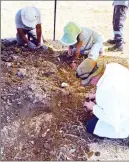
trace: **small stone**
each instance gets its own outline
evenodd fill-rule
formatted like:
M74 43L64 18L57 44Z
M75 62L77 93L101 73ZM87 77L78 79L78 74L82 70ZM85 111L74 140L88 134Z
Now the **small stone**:
M7 63L7 67L11 67L12 63L8 62Z
M39 149L34 149L33 152L36 156L38 154L42 151Z
M5 48L5 47L2 42L1 46L1 50L4 50Z
M61 59L58 57L57 58L57 59L60 63Z
M92 151L91 151L87 153L88 157L89 158L93 156L94 152Z
M13 54L13 51L10 51L9 54Z
M18 63L17 61L17 65L20 65L19 61Z
M17 60L18 58L18 56L12 56L14 60Z
M20 68L22 69L19 69L18 73L17 71L17 76L21 78L25 76L26 74L26 69Z
M69 154L70 152L70 154L75 152L77 150L75 149L70 149Z
M100 156L100 152L96 151L98 152L95 152L95 156Z
M51 147L49 143L45 143L44 146L45 149L49 150Z
M15 51L17 53L21 52L20 51L20 48L17 48L16 46Z
M20 105L21 103L19 100L18 104Z
M30 141L31 144L34 145L34 141Z
M31 137L35 137L34 133L33 135L32 133Z
M62 88L64 88L68 87L68 83L63 82L61 85Z
M23 78L23 74L19 71L18 70L17 75L18 77Z
M44 45L41 47L45 50L47 50L49 47L45 45Z
M17 87L18 90L21 90L21 87Z
M24 123L26 122L22 121L22 125L26 124Z
M2 51L2 53L1 54L5 56L7 55L7 51Z
M44 93L43 98L46 98L48 96L45 94Z
M31 84L29 87L32 91L36 89L36 88L35 84Z

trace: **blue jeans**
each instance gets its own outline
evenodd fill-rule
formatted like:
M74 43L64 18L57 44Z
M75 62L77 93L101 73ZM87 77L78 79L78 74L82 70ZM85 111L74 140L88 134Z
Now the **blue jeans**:
M93 119L88 120L87 125L87 131L91 134L93 134L95 127L99 119L95 116L96 117L91 118Z

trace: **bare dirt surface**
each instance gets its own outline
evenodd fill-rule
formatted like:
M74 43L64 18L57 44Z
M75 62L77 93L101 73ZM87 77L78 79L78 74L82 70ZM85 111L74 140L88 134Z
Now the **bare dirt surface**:
M1 150L2 160L18 160L23 161L42 160L56 160L60 161L65 160L122 160L129 160L129 138L122 140L100 139L87 133L86 127L84 125L85 121L90 118L89 114L85 114L83 107L83 103L86 95L96 88L89 86L84 88L80 85L80 81L75 77L75 73L66 62L58 59L58 56L62 55L66 47L61 44L57 41L47 40L47 44L53 47L45 51L39 49L36 51L30 51L25 48L18 48L15 43L5 47L2 42L1 47L1 66L2 70L1 79L1 141ZM104 34L106 40L112 37L112 2L100 1L97 3L94 1L87 1L75 2L70 1L66 3L59 1L58 4L57 29L57 39L61 37L64 24L69 20L72 20L81 24L100 31ZM30 1L10 2L2 1L2 17L1 21L2 25L2 37L15 37L15 29L14 20L15 12L20 8L30 4ZM106 63L117 62L128 68L129 68L129 27L129 19L127 19L125 26L125 54L107 51L107 45L105 45L105 56L101 56L98 61ZM51 39L53 31L52 27L53 23L53 2L42 2L46 5L43 5L41 1L32 1L33 5L40 9L42 13L44 25L44 34L47 39ZM66 82L69 86L65 88L61 88L61 82ZM85 58L80 58L80 63L83 59ZM8 29L8 24L11 27Z
M110 155L109 159L128 159L129 144L129 140L109 140L105 139L103 140L92 136L87 133L84 123L90 116L84 112L82 105L86 95L96 88L89 86L85 88L80 85L80 81L75 77L75 73L66 62L58 61L58 56L63 54L63 52L53 51L51 48L46 51L39 49L36 51L30 51L25 48L20 48L15 45L13 45L6 47L2 44L2 51L1 55L2 63L2 79L1 77L2 91L1 101L2 107L1 120L2 130L1 128L2 145L1 149L2 153L2 160L87 160L95 159L104 160L108 150ZM117 57L103 56L99 58L100 63L102 61L106 63L113 62L117 62L129 68L129 59ZM56 41L57 47L55 46L55 42L48 41L48 44L54 45L55 49L62 48L62 45ZM69 86L66 88L61 88L61 82L66 82ZM82 61L83 57L79 59Z

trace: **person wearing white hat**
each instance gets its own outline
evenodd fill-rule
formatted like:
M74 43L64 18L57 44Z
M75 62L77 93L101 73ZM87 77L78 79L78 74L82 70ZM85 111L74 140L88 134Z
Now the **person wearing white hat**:
M21 9L16 13L15 20L17 31L16 38L17 36L17 44L19 45L23 45L27 44L28 46L28 48L33 49L37 46L40 46L41 44L42 29L41 24L41 16L40 12L37 8L30 6L26 6L28 7L25 7ZM28 37L25 36L27 35Z
M69 46L68 53L70 55L74 54L75 55L74 58L73 63L76 63L78 59L80 54L84 55L88 55L88 58L92 58L93 60L97 60L99 56L99 54L103 54L104 53L103 46L103 40L102 35L97 33L97 32L92 30L85 27L81 27L77 25L77 24L73 22L69 22L64 28L64 34L62 38L61 37L61 42L66 45Z
M113 138L125 138L129 137L129 125L128 127L129 119L129 69L128 69L121 65L117 63L110 63L106 65L97 63L97 62L92 59L88 58L89 59L86 59L78 66L76 76L81 79L83 87L84 86L86 86L90 84L92 85L96 85L97 86L96 91L96 93L92 94L89 95L89 101L85 101L84 105L85 111L93 113L94 117L90 120L87 123L87 131L90 133L100 137Z

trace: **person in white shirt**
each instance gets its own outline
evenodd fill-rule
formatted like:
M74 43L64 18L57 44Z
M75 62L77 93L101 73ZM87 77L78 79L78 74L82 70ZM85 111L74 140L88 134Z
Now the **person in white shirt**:
M70 55L74 55L73 63L74 66L78 59L80 54L84 55L88 55L88 58L92 58L93 60L97 60L99 56L99 54L103 54L104 53L103 46L103 40L102 35L97 33L96 31L89 29L85 27L81 27L77 25L77 24L73 22L69 22L64 28L64 34L62 38L61 37L61 42L66 45L68 46L68 54Z
M37 46L40 46L41 44L42 31L41 22L41 16L40 11L36 8L32 6L28 6L19 10L16 14L15 18L15 22L17 30L16 39L17 37L17 44L23 46L26 44L27 44L28 48L33 49Z
M110 63L106 65L102 64L98 64L97 62L92 59L88 58L83 61L78 67L76 73L77 77L81 79L83 87L84 86L86 86L90 84L92 85L96 85L97 86L96 93L94 94L90 94L89 97L89 101L85 101L84 106L85 110L93 113L94 117L90 120L87 123L87 129L89 133L96 135L100 137L115 138L125 138L129 137L129 83L129 70L123 66L117 63Z

